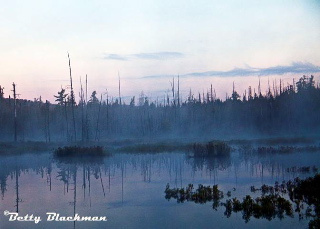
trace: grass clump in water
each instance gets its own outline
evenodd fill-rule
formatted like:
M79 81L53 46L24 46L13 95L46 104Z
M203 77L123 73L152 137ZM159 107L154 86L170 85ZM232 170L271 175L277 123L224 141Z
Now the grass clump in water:
M166 152L183 151L188 150L188 146L187 144L177 143L165 143L159 142L161 143L148 143L136 144L119 148L119 152L120 151L127 153L159 153Z
M87 156L94 157L101 157L106 156L106 153L104 151L102 146L81 147L79 147L81 146L66 146L62 148L60 146L59 148L55 150L54 155L57 157L89 157Z
M194 143L193 145L193 149L194 157L214 157L229 156L231 149L231 148L229 145L222 141L211 141L209 142L204 144L198 143Z

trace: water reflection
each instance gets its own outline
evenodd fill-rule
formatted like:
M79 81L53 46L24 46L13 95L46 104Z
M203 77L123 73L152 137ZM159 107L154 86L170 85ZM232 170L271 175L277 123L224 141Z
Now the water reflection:
M257 221L251 222L247 225L242 225L237 217L224 218L223 212L213 213L211 206L178 205L172 201L167 202L164 198L164 188L168 182L173 187L183 187L191 183L196 184L218 184L221 189L226 192L232 190L233 196L241 197L250 190L251 185L259 186L264 183L272 184L276 181L288 180L297 176L304 177L313 175L313 171L305 172L287 169L296 166L319 166L320 156L315 153L309 153L307 157L302 153L295 153L288 155L274 155L266 157L233 153L228 157L206 159L202 158L189 158L183 153L148 154L144 155L119 154L99 160L76 160L68 158L62 159L55 158L48 153L40 154L26 154L14 156L0 156L1 213L5 210L18 212L22 214L32 213L40 215L45 218L46 212L51 211L58 212L62 215L73 216L77 213L85 216L89 215L106 216L110 219L106 222L51 222L41 221L37 227L56 228L58 224L63 227L78 228L96 228L108 226L113 227L151 227L155 228L170 227L193 227L200 226L204 228L209 227L214 223L224 227L228 227L236 222L240 227L255 227L261 224ZM1 214L0 219L0 228L11 228L17 226L35 226L28 222L10 222ZM275 221L285 227L300 227L308 223L295 219L284 219L285 224ZM164 220L166 218L166 223L158 224ZM268 222L269 227L275 224ZM142 216L145 220L139 220Z

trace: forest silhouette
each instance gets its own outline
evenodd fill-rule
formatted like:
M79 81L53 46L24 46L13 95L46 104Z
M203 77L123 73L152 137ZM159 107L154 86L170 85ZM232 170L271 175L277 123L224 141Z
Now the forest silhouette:
M216 97L211 85L206 94L202 93L193 94L191 90L186 100L182 100L178 82L178 88L172 87L172 94L164 97L161 102L157 101L152 101L142 93L138 99L132 97L129 105L122 101L120 93L120 79L119 83L119 97L105 96L106 100L98 97L96 90L88 95L87 88L82 86L77 104L74 90L61 89L54 97L57 104L52 104L48 101L42 102L41 98L33 101L11 97L5 98L3 87L0 92L0 124L1 128L0 141L62 141L101 141L111 139L144 138L201 138L205 139L216 138L247 138L289 136L317 136L320 132L320 90L319 85L315 85L314 76L302 76L298 81L286 86L280 80L280 85L268 86L266 93L261 93L260 82L257 90L249 87L241 97L234 87L230 96L226 96L225 100Z

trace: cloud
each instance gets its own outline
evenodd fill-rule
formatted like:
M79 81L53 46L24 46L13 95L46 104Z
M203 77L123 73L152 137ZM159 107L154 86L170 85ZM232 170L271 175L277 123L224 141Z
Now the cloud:
M301 74L316 73L320 72L320 67L307 62L294 62L290 65L286 66L280 66L282 65L272 67L264 68L253 68L248 66L245 68L235 68L231 70L227 71L213 71L199 72L189 73L179 76L186 77L220 77L251 76L259 76L278 75L289 74L287 73L296 74ZM173 77L170 75L156 75L154 76L146 76L141 78L148 78L169 77Z
M105 54L103 58L104 59L112 60L116 60L125 61L129 59L125 56L116 54Z
M313 73L320 72L320 67L309 63L298 62L294 62L290 65L286 66L277 66L265 68L254 68L250 67L244 68L235 68L229 71L217 71L199 72L186 74L185 76L222 76L226 77L239 76L251 76L256 75L260 76L277 75L281 75L289 73L295 74L298 73L304 74L302 73Z
M272 67L260 70L262 76L263 75L272 75L277 74L279 75L287 73L313 73L320 72L320 66L317 66L310 63L297 62L293 62L291 66L280 66Z
M112 60L118 60L123 61L136 59L155 60L161 60L172 59L181 58L185 56L183 53L175 52L157 52L153 53L140 53L124 55L114 54L104 54L104 55L103 59Z
M177 52L158 52L156 53L145 53L133 54L134 57L141 59L161 60L168 59L179 58L184 57L184 54Z

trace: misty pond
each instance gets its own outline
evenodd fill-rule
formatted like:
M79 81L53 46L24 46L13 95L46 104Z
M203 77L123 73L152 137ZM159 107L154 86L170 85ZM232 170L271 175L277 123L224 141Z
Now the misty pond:
M227 157L206 159L202 158L189 158L185 152L175 153L132 154L118 153L100 160L76 162L56 159L52 156L52 152L34 153L15 155L1 155L0 160L1 199L0 204L0 228L139 228L275 228L307 228L309 220L304 217L299 219L298 214L294 212L293 216L276 217L270 220L263 218L258 219L252 216L246 223L241 212L233 213L227 217L224 206L213 209L211 201L203 204L191 202L178 203L176 199L165 199L165 193L166 185L179 188L185 187L189 184L218 185L219 189L230 195L241 199L247 195L256 196L250 190L251 186L259 187L264 184L274 185L276 181L281 182L298 177L303 178L315 175L315 170L304 170L294 169L306 166L320 167L320 154L315 152L296 152L288 154L256 155L247 156L236 151ZM81 216L106 216L108 221L100 222L67 222L47 221L47 212L55 212L63 216L72 216L76 213ZM42 221L37 224L33 222L9 222L8 216L4 216L3 211L17 212L22 216L28 215L40 216ZM224 199L228 198L226 194Z

